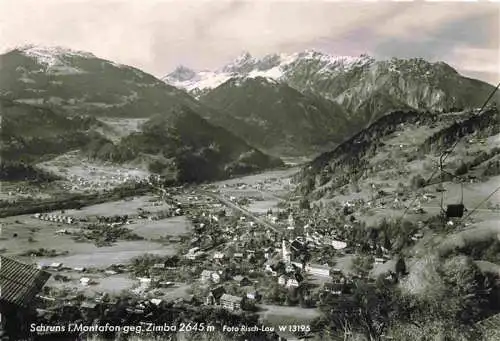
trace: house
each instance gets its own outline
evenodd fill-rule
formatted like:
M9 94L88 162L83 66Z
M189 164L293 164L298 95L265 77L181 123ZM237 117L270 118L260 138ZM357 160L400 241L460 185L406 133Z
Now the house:
M205 301L206 305L216 305L220 304L220 300L221 298L226 292L223 286L220 286L216 288L212 290L211 290Z
M62 268L63 264L61 263L54 262L49 265L49 268L53 270L60 270Z
M278 284L283 285L285 285L287 281L287 276L283 275L282 275L280 276L279 276L278 280Z
M201 274L201 281L203 282L207 282L211 280L212 275L213 271L207 270L203 270Z
M80 284L84 286L87 286L91 284L91 279L87 277L82 277L80 280Z
M247 250L247 258L248 260L253 258L255 255L255 251L253 250Z
M93 310L97 308L97 303L93 302L83 301L80 306L82 309L89 310Z
M190 251L189 253L185 255L186 259L191 260L195 260L199 258L205 254L203 251L198 251L191 253Z
M5 335L9 335L12 340L27 338L29 334L29 326L31 322L29 317L35 312L32 303L37 295L50 277L50 273L38 269L31 265L25 264L0 255L0 286L1 290L0 301L0 330Z
M241 309L241 304L242 298L240 297L235 296L227 294L223 294L220 299L220 305L224 308L233 311Z
M288 263L285 267L285 271L286 273L290 273L295 271L295 268L293 264L292 263Z
M151 303L157 306L159 306L163 301L162 299L158 299L154 298L150 300Z
M215 283L219 283L221 279L221 277L216 271L208 270L203 270L201 274L201 281L203 282L207 282L211 281Z
M237 282L239 282L245 277L241 275L237 275L232 278L232 279Z
M269 265L271 264L266 264L265 269L265 271L270 272L272 276L277 276L278 273L274 270L273 266Z
M289 278L286 283L286 287L289 288L295 288L299 286L299 282L294 278Z
M343 241L333 240L332 240L331 244L335 250L342 250L346 248L347 247L347 243Z
M333 295L340 295L342 294L343 286L342 284L336 283L324 283L323 287L323 291L329 293Z
M221 279L220 275L216 272L213 272L211 275L211 280L215 283L219 283Z
M261 296L255 288L256 287L249 287L246 291L246 298L250 300L258 300L262 297Z
M225 256L224 253L220 252L215 252L213 256L213 259L219 260L223 260Z
M152 279L150 278L142 277L138 278L138 279L140 283L140 287L143 288L147 288L151 287L152 283Z
M234 253L233 256L234 258L241 259L244 257L243 253Z
M321 277L329 277L330 275L330 270L328 265L321 265L314 264L310 264L306 265L305 271L313 275Z
M252 285L252 281L246 277L243 277L239 282L239 284L241 287L248 286Z

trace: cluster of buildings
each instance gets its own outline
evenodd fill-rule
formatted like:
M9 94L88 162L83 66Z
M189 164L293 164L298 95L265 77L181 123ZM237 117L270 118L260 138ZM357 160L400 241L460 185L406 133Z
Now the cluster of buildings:
M35 213L33 217L40 220L54 222L58 223L73 224L76 222L76 219L72 217L63 215L53 214L49 214Z
M110 169L107 167L103 169L99 169L96 167L91 167L84 164L83 166L85 174L81 175L72 174L67 177L68 182L63 184L63 188L70 191L83 191L87 190L94 191L100 191L112 188L125 183L132 182L138 182L142 181L147 177L146 173L137 169L130 169L114 168Z

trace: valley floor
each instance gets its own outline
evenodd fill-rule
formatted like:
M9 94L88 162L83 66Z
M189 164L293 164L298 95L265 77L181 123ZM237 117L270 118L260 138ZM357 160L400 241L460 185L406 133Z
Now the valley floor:
M52 275L48 285L60 290L83 293L89 297L98 296L103 293L118 294L139 288L138 278L129 272L132 260L145 254L164 256L182 255L187 249L178 240L171 242L169 238L189 238L194 228L193 224L184 214L156 219L147 218L172 209L171 203L167 203L158 193L85 207L81 209L48 213L83 220L79 223L69 225L62 222L44 221L31 215L14 216L1 219L2 229L0 244L2 254L24 262L47 266ZM290 178L299 169L289 168L193 187L178 191L174 198L182 205L196 205L203 202L219 202L219 206L240 209L251 220L265 219L267 210L279 211L279 204L294 188ZM432 249L444 252L480 239L494 238L500 234L500 212L486 208L486 203L479 207L464 229L445 236L429 233L412 248L415 257ZM96 245L94 240L75 240L75 236L85 229L86 221L94 221L100 217L112 217L121 215L133 217L126 227L139 236L139 240L115 240L107 245ZM263 302L259 316L269 325L308 323L320 315L318 309L296 306L290 307ZM476 207L500 180L500 176L496 176L483 183L473 183L464 185L464 202L467 208ZM192 280L176 280L173 286L155 291L156 297L166 300L187 299L193 294ZM369 223L386 216L400 216L405 209L371 207L371 213L359 217ZM439 196L420 205L427 213L420 215L412 212L408 213L409 218L416 221L439 213ZM335 257L335 267L346 273L351 272L354 254ZM390 259L383 264L375 264L370 274L374 277L394 269L395 261ZM459 184L446 184L446 202L457 202L459 193ZM500 265L488 262L478 262L480 268L500 274ZM309 280L320 285L330 280L313 275ZM492 205L500 204L500 192L488 199ZM113 264L123 266L124 272L108 271ZM81 284L82 277L89 277L95 283L89 286ZM252 198L248 204L240 205L237 201ZM276 226L278 232L283 232L284 225ZM61 269L53 268L54 263L61 263ZM41 250L48 254L35 255ZM348 201L354 199L346 196L344 200Z

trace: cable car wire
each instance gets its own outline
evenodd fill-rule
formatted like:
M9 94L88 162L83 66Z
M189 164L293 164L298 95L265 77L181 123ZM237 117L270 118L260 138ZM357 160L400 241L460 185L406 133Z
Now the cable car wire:
M497 188L484 199L469 213L462 219L464 220L468 218L483 204L488 200L497 192L500 190L500 186L497 187Z
M438 169L437 167L425 183L422 187L426 187L432 180L439 170L442 172L442 165L461 140L462 139L458 138L457 139L450 149L446 150L440 154L440 165ZM478 113L481 113L484 109L493 96L500 87L500 81L489 95L486 100L481 107ZM418 197L415 197L405 210L399 220L403 219L409 210L418 199ZM462 203L463 201L463 193L462 195Z

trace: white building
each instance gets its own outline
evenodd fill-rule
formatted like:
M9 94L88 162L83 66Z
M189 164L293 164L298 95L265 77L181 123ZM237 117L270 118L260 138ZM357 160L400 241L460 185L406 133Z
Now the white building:
M325 277L329 277L330 275L330 270L328 265L315 265L307 264L305 268L306 272L316 276Z
M152 279L150 278L140 277L138 279L140 283L140 287L144 288L148 288L151 287L152 283Z
M88 286L91 282L91 279L87 277L84 277L80 279L80 283L84 286Z
M286 241L284 240L282 240L282 257L284 262L286 263L290 263L291 261L291 254L286 245Z
M335 250L341 250L346 248L347 247L347 243L342 241L334 240L332 240L331 244Z

